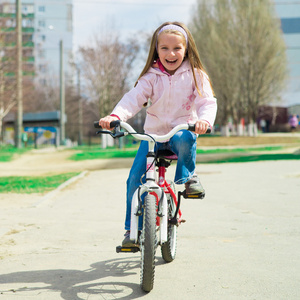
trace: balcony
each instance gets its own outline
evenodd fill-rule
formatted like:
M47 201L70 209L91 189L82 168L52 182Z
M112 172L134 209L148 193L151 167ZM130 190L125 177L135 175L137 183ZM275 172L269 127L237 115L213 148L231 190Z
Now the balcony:
M16 18L16 14L14 13L0 13L0 18ZM30 19L31 19L35 17L34 13L29 13L27 14L22 14L22 18L27 19L25 18Z
M0 31L5 32L15 32L16 30L16 28L14 27L2 27L1 26ZM35 31L34 27L23 27L22 30L23 33L34 33Z
M0 42L0 47L6 47L8 48L12 47L16 47L16 42L12 42L6 43ZM34 46L34 42L29 41L27 42L23 42L22 45L23 48L33 48Z

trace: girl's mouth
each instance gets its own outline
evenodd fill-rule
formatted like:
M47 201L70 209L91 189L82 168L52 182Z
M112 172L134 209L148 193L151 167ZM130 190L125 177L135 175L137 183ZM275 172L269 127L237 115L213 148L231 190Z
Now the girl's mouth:
M175 64L177 62L177 58L176 60L167 60L166 58L166 62L169 64Z

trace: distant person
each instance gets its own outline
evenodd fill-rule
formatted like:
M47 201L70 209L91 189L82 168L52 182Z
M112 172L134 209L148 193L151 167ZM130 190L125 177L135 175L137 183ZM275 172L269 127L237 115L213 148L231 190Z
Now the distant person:
M297 129L299 122L298 118L296 114L295 114L290 118L289 123L291 130L291 131L295 131Z
M25 147L27 147L28 137L27 133L25 132L23 132L22 135L22 142L23 142Z
M265 119L261 119L260 122L260 126L263 133L267 132L266 131L266 126L267 124Z

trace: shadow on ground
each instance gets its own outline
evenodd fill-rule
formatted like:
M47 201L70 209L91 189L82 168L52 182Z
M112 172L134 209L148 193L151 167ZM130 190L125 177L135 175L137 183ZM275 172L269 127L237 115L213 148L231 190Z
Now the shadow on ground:
M0 291L1 295L10 295L27 296L40 295L42 298L46 293L60 292L61 298L67 300L78 300L87 299L93 295L98 295L102 299L120 299L124 300L135 299L146 295L141 289L139 283L133 283L121 281L107 280L108 277L116 277L120 278L132 275L136 275L139 271L140 257L129 258L131 259L116 259L99 262L92 264L89 269L83 270L74 270L62 269L44 270L17 272L0 275L0 286L4 287ZM5 285L9 285L9 289L5 290ZM15 288L12 287L15 283Z

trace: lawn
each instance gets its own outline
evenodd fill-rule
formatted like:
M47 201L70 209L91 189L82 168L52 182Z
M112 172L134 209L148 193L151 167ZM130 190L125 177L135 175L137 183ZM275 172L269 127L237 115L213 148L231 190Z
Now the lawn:
M69 159L71 160L78 161L90 159L98 159L119 158L130 158L135 157L135 156L137 152L137 148L132 148L120 149L114 148L102 149L98 148L86 149L82 150L78 147L77 149L82 151L78 153L74 153Z
M56 188L63 183L69 179L79 174L78 172L73 172L71 173L66 173L57 175L47 176L40 176L36 177L30 176L10 176L0 177L0 193L42 193L50 191Z
M0 162L8 162L12 160L18 155L21 155L31 149L27 148L23 148L19 149L12 146L3 146L5 147L0 147Z
M275 153L273 154L260 154L252 155L240 156L238 155L233 157L227 158L218 158L209 160L204 163L241 163L259 161L266 161L287 160L299 160L300 158L300 154L289 154L283 153L281 154Z
M260 135L255 137L241 136L232 136L228 137L209 135L204 136L200 136L197 140L198 147L208 146L212 147L227 146L232 146L236 147L243 146L274 145L291 145L296 144L300 145L300 137L296 135L295 136L287 135L286 136L282 135L278 136L279 135Z
M135 149L130 148L128 149L117 149L115 148L107 149L94 148L90 150L86 149L78 153L74 153L69 159L71 160L78 161L90 159L99 159L120 158L134 158L137 152L137 148ZM284 148L283 146L259 146L257 147L246 147L228 148L224 148L202 149L197 149L197 154L207 154L228 153L241 153L258 152L269 151L280 150ZM76 149L80 150L79 148Z

